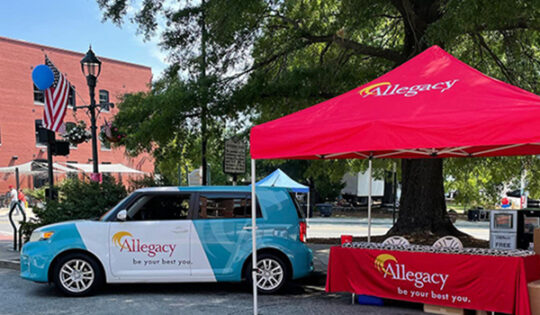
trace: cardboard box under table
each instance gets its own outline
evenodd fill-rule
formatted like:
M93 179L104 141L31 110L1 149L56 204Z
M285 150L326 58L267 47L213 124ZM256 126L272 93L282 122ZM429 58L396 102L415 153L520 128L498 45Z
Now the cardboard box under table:
M454 315L463 315L465 314L465 310L463 309L444 306L428 304L424 304L423 308L424 312L433 314Z
M529 282L528 287L529 296L531 307L531 314L534 315L540 315L540 281Z
M540 256L532 255L521 257L440 253L351 248L336 246L330 249L326 287L326 292L347 292L400 300L465 309L469 309L518 314L531 314L527 283L540 279Z

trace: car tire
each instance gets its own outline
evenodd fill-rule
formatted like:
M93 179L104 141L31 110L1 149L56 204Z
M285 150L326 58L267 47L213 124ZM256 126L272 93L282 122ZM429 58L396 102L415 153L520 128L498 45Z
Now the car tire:
M99 263L92 257L83 253L70 253L58 259L54 266L53 273L53 281L57 289L63 294L67 296L77 297L88 296L94 294L98 288L103 284L103 274Z
M258 266L260 270L258 277L259 282L257 283L258 291L262 294L272 294L277 292L284 288L289 280L289 271L287 266L282 259L273 254L263 253L257 256ZM245 277L249 286L252 286L252 268L251 257L246 269L246 273Z

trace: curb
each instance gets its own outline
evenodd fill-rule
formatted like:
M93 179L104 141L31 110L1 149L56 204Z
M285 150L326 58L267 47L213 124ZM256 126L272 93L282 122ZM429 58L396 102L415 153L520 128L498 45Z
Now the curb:
M15 260L0 260L0 268L10 269L15 270L20 270L20 262Z

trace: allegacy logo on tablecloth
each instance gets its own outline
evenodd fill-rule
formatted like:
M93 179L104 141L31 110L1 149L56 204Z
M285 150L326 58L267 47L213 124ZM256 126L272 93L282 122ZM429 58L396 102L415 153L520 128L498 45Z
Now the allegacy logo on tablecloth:
M398 280L412 282L416 288L423 288L427 284L431 284L440 285L440 290L443 290L449 276L448 274L432 273L417 271L415 272L408 270L405 264L399 264L397 260L393 255L387 254L381 254L375 258L375 268L381 273L385 279L389 277L395 280Z
M150 257L154 257L160 253L166 253L170 258L174 252L176 248L176 244L169 244L153 243L149 244L142 241L138 238L134 238L130 232L125 231L121 231L114 234L112 238L112 241L114 245L120 248L120 252L126 251L131 252L141 252L146 254Z
M403 95L406 97L411 97L415 96L420 92L439 90L441 94L442 93L449 89L453 87L456 82L460 80L456 79L434 83L429 83L421 84L410 86L400 86L400 84L392 84L389 82L382 82L373 84L360 90L359 94L364 97L370 96L377 96Z

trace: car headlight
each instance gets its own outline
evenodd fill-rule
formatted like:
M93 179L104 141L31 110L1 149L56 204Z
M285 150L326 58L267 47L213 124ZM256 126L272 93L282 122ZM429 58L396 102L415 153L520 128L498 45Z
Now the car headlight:
M34 231L31 235L30 240L28 241L32 242L46 240L50 239L53 236L54 232L52 231Z

